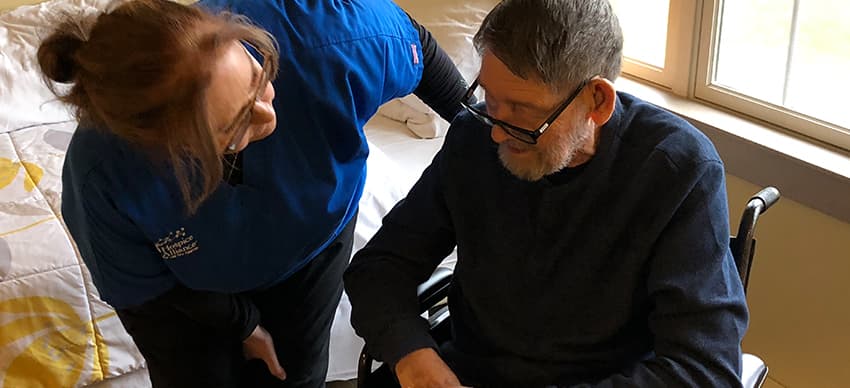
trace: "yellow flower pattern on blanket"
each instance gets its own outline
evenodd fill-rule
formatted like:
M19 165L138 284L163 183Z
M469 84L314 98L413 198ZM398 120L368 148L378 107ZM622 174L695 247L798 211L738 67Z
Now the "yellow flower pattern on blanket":
M1 189L11 184L15 177L17 176L20 165L19 163L13 163L11 159L4 158L0 158L0 189Z
M14 162L10 159L6 158L0 158L0 189L1 189L11 184L17 176L22 165L26 173L24 180L24 187L27 192L32 191L40 181L44 174L44 170L36 164L24 161L18 162Z
M29 341L23 351L16 355L5 372L2 387L72 387L80 385L83 372L90 368L91 372L87 382L102 381L109 364L108 349L99 332L95 328L95 322L115 316L114 312L105 314L92 321L81 319L68 303L59 299L45 296L29 296L0 301L0 316L5 315L16 317L0 326L0 350L17 341Z

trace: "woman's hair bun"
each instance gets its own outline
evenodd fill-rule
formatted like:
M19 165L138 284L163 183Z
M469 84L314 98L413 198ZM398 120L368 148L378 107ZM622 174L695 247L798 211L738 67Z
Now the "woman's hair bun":
M78 62L76 59L76 53L86 43L73 29L67 28L62 28L67 26L62 26L45 39L41 44L37 53L37 58L41 69L47 78L56 82L65 83L69 83L74 81L78 70Z

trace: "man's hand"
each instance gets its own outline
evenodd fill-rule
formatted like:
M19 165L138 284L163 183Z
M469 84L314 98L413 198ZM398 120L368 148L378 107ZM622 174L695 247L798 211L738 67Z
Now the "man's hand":
M243 349L246 359L259 359L265 362L268 368L270 373L281 380L286 380L286 372L279 363L274 348L274 344L272 338L268 332L258 324L249 337L243 341Z
M403 357L396 365L395 371L402 388L450 388L461 387L459 379L434 350L430 348L426 348L417 350Z

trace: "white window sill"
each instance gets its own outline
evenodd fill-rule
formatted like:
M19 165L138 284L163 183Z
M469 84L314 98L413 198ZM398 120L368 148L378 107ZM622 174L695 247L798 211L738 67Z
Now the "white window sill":
M727 172L758 185L770 185L778 187L783 195L845 222L850 222L850 152L843 151L776 127L696 101L686 99L659 88L621 76L616 83L618 89L669 110L688 120L707 135L713 141L725 163Z

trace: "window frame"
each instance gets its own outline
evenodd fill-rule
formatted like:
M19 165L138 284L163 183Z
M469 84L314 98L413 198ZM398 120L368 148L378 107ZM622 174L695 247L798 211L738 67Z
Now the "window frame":
M697 0L669 0L667 37L664 66L661 68L624 56L623 61L623 73L649 82L682 96L689 95L690 75L694 56L693 45L697 31L695 27Z
M664 68L659 68L625 56L623 62L623 74L648 82L683 97L727 110L739 115L769 124L841 150L845 153L850 152L850 130L814 117L763 101L712 83L715 68L713 60L719 41L719 23L722 0L669 0L667 39Z

